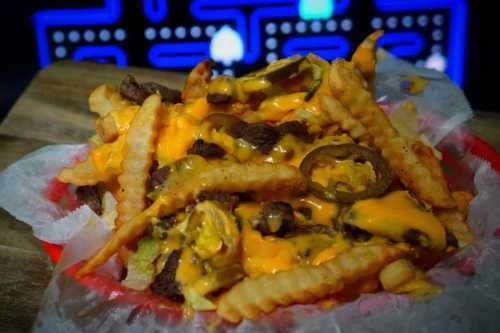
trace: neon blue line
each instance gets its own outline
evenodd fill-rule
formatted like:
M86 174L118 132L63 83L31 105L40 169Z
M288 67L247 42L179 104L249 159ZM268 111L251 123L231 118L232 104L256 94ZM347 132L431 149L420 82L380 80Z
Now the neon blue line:
M425 43L423 36L419 33L415 32L394 32L390 33L387 33L382 36L378 43L379 46L387 48L388 51L393 54L400 57L414 56L419 54L423 50Z
M451 11L451 24L448 45L449 52L447 72L450 76L458 85L462 86L464 79L463 75L464 67L464 58L466 39L467 14L468 10L467 3L463 0L458 0Z
M375 6L380 10L386 12L392 12L412 10L438 9L445 8L449 8L453 6L458 0L374 0Z
M350 45L347 39L341 36L320 36L316 37L312 36L310 37L293 37L288 39L283 46L283 56L288 57L297 54L301 54L305 55L312 52L323 58L330 60L340 57L346 57L348 54L350 49Z
M168 0L144 0L143 6L144 12L147 18L151 21L157 23L161 22L167 17L168 13Z
M392 12L412 10L446 9L450 9L450 18L448 48L448 60L447 73L453 81L459 85L463 84L464 58L466 39L467 14L468 10L467 4L465 0L378 0L374 0L375 6L380 10L386 12Z
M157 44L151 47L148 53L148 59L155 67L164 68L189 67L196 65L199 61L209 57L209 42L185 42L183 43L167 43Z
M250 41L250 50L246 51L244 59L247 64L256 62L261 52L260 34L261 20L264 18L273 18L296 17L298 16L298 10L297 6L288 6L286 7L279 7L259 8L255 10L252 14L250 18L250 34L252 37ZM254 37L258 36L258 38Z
M111 57L115 58L115 63L119 66L123 67L127 65L127 55L125 51L121 48L117 46L108 45L110 46L82 46L77 49L73 54L72 58L76 60L89 60L96 59L104 57Z
M39 11L33 15L33 22L35 26L37 42L39 50L39 63L42 68L47 66L50 62L50 57L47 33L47 28L53 26L85 25L108 24L113 24L117 22L121 15L121 0L104 0L104 7L100 8L73 9L63 10L51 10Z
M351 2L351 0L335 0L334 12L333 15L342 15L346 13L350 6Z

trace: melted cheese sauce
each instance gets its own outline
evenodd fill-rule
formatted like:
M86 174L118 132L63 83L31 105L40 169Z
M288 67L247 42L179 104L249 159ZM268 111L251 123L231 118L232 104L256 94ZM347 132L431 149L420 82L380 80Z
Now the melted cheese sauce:
M306 195L308 196L298 198L293 200L291 204L295 211L301 208L307 208L311 210L311 219L313 224L331 225L333 220L338 216L339 210L338 206L334 203L325 201L320 199L316 197L311 194Z
M172 163L186 156L189 149L196 139L196 135L201 122L211 111L210 105L205 98L200 98L186 106L182 109L178 111L179 107L174 105L169 105L162 122L164 126L160 131L156 151L156 158L161 166Z
M257 112L262 120L269 121L279 121L285 117L288 113L302 106L305 102L304 97L305 99L306 93L304 92L299 92L286 95L282 95L269 98L265 100L261 103Z
M365 190L369 184L375 182L376 178L376 175L370 162L359 163L355 162L352 160L340 160L342 161L337 161L333 164L325 164L315 168L313 171L311 176L312 180L320 184L324 187L328 187L329 183L340 183L336 188L342 191L360 192Z
M125 151L126 137L125 135L121 135L114 141L110 143L104 144L94 148L90 151L90 155L96 168L101 174L106 175L116 174L120 172L121 168L121 164L123 160Z
M316 255L312 261L312 265L319 265L325 262L333 259L342 253L348 250L352 247L351 242L345 239L341 235L337 235L333 243L330 247L324 249Z
M195 256L193 250L189 248L184 248L181 255L176 273L176 280L182 285L186 285L199 279L202 275L202 268L199 261Z
M113 119L119 135L122 135L126 133L135 115L140 108L138 105L129 106L122 110L116 110L109 112Z
M280 271L286 271L291 269L299 263L299 253L290 242L282 239L271 237L263 237L259 232L254 230L250 226L245 225L242 232L242 259L244 270L249 276L253 278L263 274L273 274Z
M403 234L412 228L420 231L429 236L429 247L434 250L439 251L444 249L446 245L445 231L439 220L431 213L418 206L418 205L409 195L407 191L395 191L379 199L369 199L356 202L352 207L348 219L349 223L373 234L383 236L396 241L404 241Z

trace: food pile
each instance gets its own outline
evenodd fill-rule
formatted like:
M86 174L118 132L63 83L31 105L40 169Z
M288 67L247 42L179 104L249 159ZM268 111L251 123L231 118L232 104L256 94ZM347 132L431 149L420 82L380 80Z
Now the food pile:
M113 236L101 250L81 266L78 276L89 274L117 253L125 268L121 284L129 288L153 293L184 305L186 312L215 310L219 316L231 322L257 318L279 306L316 302L333 305L354 299L361 294L381 290L423 296L439 293L439 287L426 280L425 272L436 262L475 240L465 221L472 192L450 192L440 165L441 154L416 130L417 125L403 115L412 107L406 103L390 119L374 99L375 45L382 32L377 31L368 37L356 50L350 61L338 59L330 63L312 54L281 59L263 69L237 78L222 75L212 78L211 61L203 61L191 71L181 92L153 83L139 83L130 75L122 82L119 91L107 85L97 87L89 97L90 110L98 114L95 136L90 139L91 147L87 158L63 169L58 176L59 181L75 185L80 199L116 226ZM100 199L112 195L118 200L116 211Z

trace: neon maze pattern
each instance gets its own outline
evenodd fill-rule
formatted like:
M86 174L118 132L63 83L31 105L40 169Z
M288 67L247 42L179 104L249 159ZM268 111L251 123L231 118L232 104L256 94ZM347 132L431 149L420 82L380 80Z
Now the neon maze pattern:
M60 9L41 9L34 13L33 19L40 66L44 67L59 59L87 60L114 63L120 66L138 65L169 69L183 69L191 67L201 60L214 55L211 45L213 38L222 27L229 27L237 34L243 49L242 57L231 63L218 63L218 70L227 74L237 74L260 67L280 57L313 52L327 59L349 56L360 39L372 30L381 28L387 31L379 44L394 54L420 65L426 65L430 56L439 56L445 63L446 72L457 84L462 84L467 12L466 0L377 0L357 1L355 6L351 0L329 0L323 2L324 8L307 5L308 0L198 0L178 2L163 0L143 0L141 4L142 13L138 14L129 2L121 0L102 0L98 6L82 8ZM228 41L227 49L233 47Z

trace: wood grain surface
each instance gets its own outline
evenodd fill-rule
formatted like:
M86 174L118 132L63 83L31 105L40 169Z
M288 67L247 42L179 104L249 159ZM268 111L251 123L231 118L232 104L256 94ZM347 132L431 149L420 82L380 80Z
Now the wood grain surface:
M155 81L174 88L182 88L185 74L136 68L119 68L109 65L63 61L54 64L40 71L14 106L0 127L0 171L26 154L47 144L76 143L83 142L94 133L94 116L88 112L87 99L89 92L98 85L104 83L117 85L127 73L133 74L141 81ZM16 220L0 208L0 332L20 332L29 331L36 314L45 287L49 281L52 267L48 258L41 248L39 243L32 235L30 227ZM475 118L467 124L471 131L500 150L500 113L477 112Z

